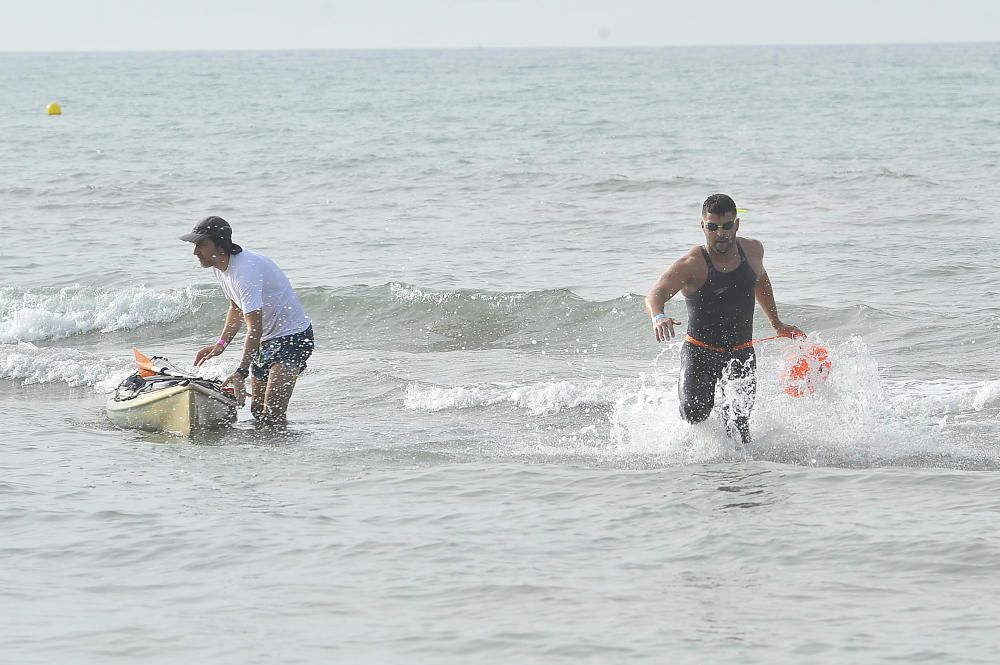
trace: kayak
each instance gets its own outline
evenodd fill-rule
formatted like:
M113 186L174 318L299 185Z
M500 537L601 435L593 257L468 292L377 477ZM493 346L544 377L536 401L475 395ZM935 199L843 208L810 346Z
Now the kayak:
M187 436L199 431L227 427L236 420L237 404L231 393L222 389L218 381L188 374L176 369L165 359L153 356L152 361L158 361L156 369L141 369L125 379L107 401L106 408L109 419L119 427L171 433Z

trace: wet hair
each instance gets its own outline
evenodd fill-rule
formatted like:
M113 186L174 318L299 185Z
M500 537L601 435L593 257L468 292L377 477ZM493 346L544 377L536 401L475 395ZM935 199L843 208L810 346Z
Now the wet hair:
M737 208L735 203L732 198L724 194L719 193L709 196L704 202L702 212L703 218L706 214L723 215L730 213L737 214Z
M212 237L212 239L217 248L221 249L226 255L236 255L243 251L241 246L223 238Z

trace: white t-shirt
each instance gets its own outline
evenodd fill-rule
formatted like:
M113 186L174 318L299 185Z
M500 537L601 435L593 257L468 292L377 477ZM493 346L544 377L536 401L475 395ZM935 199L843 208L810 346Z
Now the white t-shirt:
M292 288L289 280L273 260L263 255L244 249L239 254L231 255L226 271L213 270L226 296L245 313L262 310L262 341L301 332L307 329L311 323Z

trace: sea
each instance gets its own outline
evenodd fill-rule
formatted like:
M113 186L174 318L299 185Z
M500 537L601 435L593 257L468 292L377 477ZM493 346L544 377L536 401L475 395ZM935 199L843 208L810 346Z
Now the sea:
M271 52L9 53L0 55L0 649L4 663L33 663L596 663L995 663L1000 645L1000 288L996 221L1000 174L1000 44L932 45ZM288 432L258 432L245 409L233 429L184 437L119 429L107 419L104 403L134 367L132 347L190 369L197 349L218 339L228 305L219 286L179 237L208 214L229 219L237 243L273 258L289 276L316 328L317 348L291 399ZM702 200L717 191L732 195L740 209L740 235L761 240L780 316L828 350L831 371L801 398L785 392L788 363L804 342L761 342L752 449L735 446L717 413L695 426L678 416L679 340L657 344L642 301L657 276L703 238L699 225ZM239 358L233 347L198 370L209 379L227 376ZM758 307L755 337L774 334ZM682 296L666 312L686 321Z

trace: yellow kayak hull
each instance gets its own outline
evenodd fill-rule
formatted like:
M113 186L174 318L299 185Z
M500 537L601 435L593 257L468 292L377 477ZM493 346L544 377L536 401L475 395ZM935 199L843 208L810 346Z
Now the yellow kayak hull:
M219 392L194 383L183 385L169 386L161 389L142 393L128 399L109 398L106 406L109 419L118 427L156 432L167 432L185 436L189 436L199 431L222 428L230 425L236 420L237 406L235 400Z

